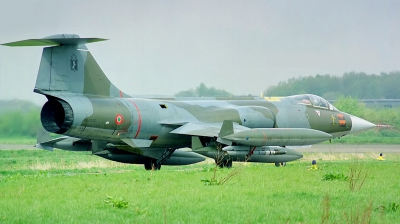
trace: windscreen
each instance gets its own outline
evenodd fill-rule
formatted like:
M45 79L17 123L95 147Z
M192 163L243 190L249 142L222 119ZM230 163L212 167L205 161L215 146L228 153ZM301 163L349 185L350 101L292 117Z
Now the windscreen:
M338 111L338 109L336 108L331 104L327 101L321 97L315 95L309 94L304 94L302 95L298 95L292 96L293 102L295 104L312 105L310 106L321 108L325 108L331 110Z

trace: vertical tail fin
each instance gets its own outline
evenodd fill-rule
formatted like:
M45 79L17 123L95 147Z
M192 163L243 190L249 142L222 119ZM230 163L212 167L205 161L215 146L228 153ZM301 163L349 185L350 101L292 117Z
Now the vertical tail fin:
M85 44L95 42L107 40L98 38L81 38L77 35L73 34L61 34L47 37L40 39L32 39L3 44L6 46L51 46L49 47L44 47L34 92L45 94L51 92L66 92L107 97L129 97L113 85L101 69L87 48Z

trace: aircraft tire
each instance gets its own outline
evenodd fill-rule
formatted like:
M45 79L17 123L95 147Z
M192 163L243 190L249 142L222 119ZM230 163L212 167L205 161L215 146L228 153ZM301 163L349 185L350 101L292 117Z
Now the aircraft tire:
M144 165L145 170L151 170L152 168L152 167L151 163L145 162Z
M232 168L232 160L227 160L225 164L227 168Z
M231 168L232 166L232 160L223 160L217 163L216 161L216 165L221 168L227 167L225 168Z
M275 163L276 168L277 167L286 166L286 162L283 162L279 163Z
M155 171L156 170L159 170L161 168L161 164L160 167L157 168L156 165L156 160L151 158L149 158L145 160L144 164L145 170L152 170L154 166Z

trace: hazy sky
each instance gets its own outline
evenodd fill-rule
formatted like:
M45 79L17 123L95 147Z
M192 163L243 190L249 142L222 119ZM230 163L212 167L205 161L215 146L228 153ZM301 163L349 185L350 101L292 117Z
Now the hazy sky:
M87 45L93 55L111 81L125 92L136 95L153 94L173 95L179 91L197 87L202 81L208 86L224 89L235 94L258 94L269 86L293 77L321 74L341 75L346 72L356 71L376 74L400 70L400 1L322 1L281 1L166 1L94 1L16 0L11 1L0 0L0 43L9 42L32 38L38 38L61 33L74 33L84 37L99 37L111 40ZM0 99L29 99L39 103L45 103L45 97L32 92L34 87L41 56L42 47L13 48L0 46Z

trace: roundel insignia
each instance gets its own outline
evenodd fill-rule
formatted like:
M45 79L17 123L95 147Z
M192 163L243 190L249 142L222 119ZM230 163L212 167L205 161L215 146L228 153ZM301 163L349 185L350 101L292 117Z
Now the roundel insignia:
M117 125L121 125L122 124L124 120L122 115L121 114L117 114L115 118L115 122Z

